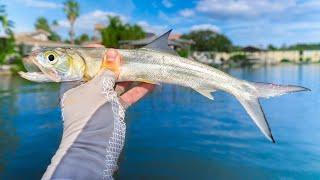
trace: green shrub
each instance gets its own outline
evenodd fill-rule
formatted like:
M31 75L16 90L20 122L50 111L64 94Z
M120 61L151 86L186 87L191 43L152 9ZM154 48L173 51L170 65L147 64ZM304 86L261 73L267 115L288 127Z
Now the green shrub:
M309 57L305 59L306 64L307 63L311 62L311 57L310 59Z
M182 57L183 57L187 58L188 56L188 50L184 49L180 49L176 51L178 52L177 53Z
M235 61L233 62L237 62L247 60L247 56L244 54L234 54L236 55L232 55L230 58L230 60Z
M132 25L127 23L125 24L121 21L120 17L116 16L108 16L109 20L109 25L106 27L100 30L101 37L102 39L102 43L105 47L109 47L118 48L120 47L119 41L124 40L135 40L144 38L146 35L146 33L140 25L134 24Z
M284 58L280 60L282 61L280 62L285 63L290 62L290 60L286 58Z
M232 66L239 66L243 67L246 66L250 66L254 64L248 59L248 58L246 54L236 54L232 55L229 59L229 62L230 60Z

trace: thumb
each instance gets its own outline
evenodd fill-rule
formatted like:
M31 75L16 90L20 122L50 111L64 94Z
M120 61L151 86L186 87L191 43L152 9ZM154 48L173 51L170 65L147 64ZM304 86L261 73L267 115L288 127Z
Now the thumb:
M120 72L121 58L121 56L117 50L114 49L110 49L105 53L102 64L102 68L100 69L107 69L115 73L116 75L116 77L118 77Z

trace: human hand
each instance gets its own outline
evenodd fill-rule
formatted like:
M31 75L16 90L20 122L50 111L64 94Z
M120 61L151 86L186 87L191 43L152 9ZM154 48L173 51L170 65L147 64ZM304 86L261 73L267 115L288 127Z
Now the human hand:
M60 145L45 173L42 179L78 179L82 177L97 177L101 176L103 171L103 179L112 179L112 175L117 169L116 163L123 146L124 145L125 131L126 126L124 121L125 113L125 108L138 100L146 94L149 90L149 86L143 84L133 88L121 95L122 107L120 104L116 93L114 90L115 83L120 71L121 56L115 49L107 51L104 57L101 69L96 76L87 82L70 89L64 93L61 102L61 106L63 121L63 133ZM119 93L123 93L130 83L121 83L117 85ZM90 162L90 166L79 163L80 162ZM102 171L97 171L100 167ZM97 152L93 154L89 152Z
M132 88L132 82L119 82L118 84L117 82L115 89L120 98L121 103L126 107L127 107L135 103L142 98L148 93L154 89L156 85L142 82ZM117 50L113 49L109 49L106 53L103 60L103 66L108 67L108 69L113 71L116 75L118 78L120 71L121 67L122 57L120 53ZM89 47L104 47L101 45L89 45Z

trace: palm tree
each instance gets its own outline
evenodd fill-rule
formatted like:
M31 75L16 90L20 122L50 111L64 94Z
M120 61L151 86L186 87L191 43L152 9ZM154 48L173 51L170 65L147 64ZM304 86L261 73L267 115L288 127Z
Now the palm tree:
M53 30L51 29L57 27L58 25L57 26L57 21L53 21L52 25L49 25L49 23L45 17L39 17L36 21L34 27L35 25L35 27L38 31L39 29L47 31L49 34L50 32L49 40L56 41L60 41L61 39L59 35Z
M52 25L53 30L54 30L59 27L59 24L57 20L53 20Z
M70 24L70 29L69 33L70 37L70 41L73 45L74 43L74 24L76 20L79 15L79 5L77 1L73 0L66 0L64 4L64 12L66 13L68 20Z
M0 28L2 27L3 30L8 37L1 43L0 48L1 49L0 54L0 64L4 63L8 56L9 56L16 53L15 47L15 43L14 36L13 32L11 28L13 27L13 23L12 21L8 19L5 5L0 4Z
M5 8L5 5L0 5L0 22L6 34L11 35L12 32L11 27L13 26L13 22L9 20L8 20Z
M36 21L35 25L34 25L37 30L41 29L46 31L50 33L51 33L51 30L49 25L47 19L43 17L39 17Z
M109 21L109 25L106 27L100 30L101 35L102 39L102 44L107 47L110 47L117 48L120 46L119 41L124 40L134 40L144 38L146 33L145 32L141 26L134 24L124 24L118 16L108 16Z

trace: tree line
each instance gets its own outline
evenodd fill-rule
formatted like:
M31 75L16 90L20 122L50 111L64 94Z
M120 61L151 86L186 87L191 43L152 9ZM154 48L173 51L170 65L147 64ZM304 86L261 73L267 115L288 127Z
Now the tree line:
M211 30L199 30L195 31L192 31L189 33L182 35L182 38L187 39L193 40L195 42L191 47L192 50L197 51L212 51L225 52L229 52L233 50L235 48L229 38L222 34L220 34Z
M127 23L122 22L120 18L116 16L108 16L108 25L100 30L101 41L104 46L109 47L119 48L119 41L124 40L133 40L145 38L147 33L140 25ZM182 35L181 38L193 40L195 43L191 45L191 51L209 51L226 52L237 51L241 49L241 47L233 45L232 41L224 34L205 29L203 30L192 31ZM65 40L64 41L65 42L73 44L80 44L94 39L87 34L81 34L76 37L75 30L75 23L80 14L80 4L75 0L66 0L63 4L63 10L70 25L69 33L69 39ZM0 54L0 64L5 55L15 53L14 37L12 29L13 25L13 21L8 20L4 5L0 5L0 22L4 31L5 31L9 38L5 43L0 44L1 51ZM34 24L35 29L40 30L44 30L50 33L49 40L54 41L63 41L62 39L60 35L55 31L59 25L57 20L50 22L44 17L39 17ZM283 46L278 48L272 45L268 45L267 49L272 50L293 50L316 49L320 49L320 43L316 44L298 44L290 46Z
M145 30L140 26L136 24L123 23L119 17L108 16L108 25L100 30L101 39L104 46L109 47L119 48L119 41L124 40L132 40L144 38L146 34ZM197 31L193 31L182 35L182 38L191 39L196 43L191 46L191 50L200 51L232 51L234 48L231 41L225 35L221 34L208 30L201 30ZM75 0L66 0L63 4L63 11L68 19L70 26L69 33L69 39L65 40L65 42L73 44L79 44L88 41L93 39L87 34L82 34L76 37L75 36L75 31L74 26L76 21L80 14L80 7L79 3ZM35 29L40 30L44 30L50 33L49 40L54 41L62 41L61 36L54 31L59 25L56 20L50 22L44 17L39 17L36 21L34 25ZM3 12L0 16L4 28L9 31L10 24L6 21L6 17ZM4 10L4 6L1 6L0 13ZM13 34L11 30L10 29L10 33Z
M267 48L269 50L296 50L300 51L305 50L320 50L320 43L297 43L299 44L294 44L289 46L285 45L280 46L282 47L277 47L273 45L268 45Z
M108 16L108 25L100 30L101 38L103 46L110 47L119 48L119 41L124 40L132 40L141 39L145 37L146 33L142 27L136 24L123 23L119 17L115 16ZM231 51L236 48L232 44L231 40L224 35L210 30L201 30L197 31L193 31L182 35L182 38L187 39L191 39L196 43L191 46L191 50L200 51L223 51L227 52ZM74 25L76 21L80 14L80 7L77 1L73 0L68 0L64 2L64 7L63 9L70 24L69 36L70 38L65 42L80 44L84 42L93 39L87 34L83 34L75 38ZM56 33L52 30L51 26L58 25L57 21L53 21L50 26L48 22L44 17L41 17L36 20L35 27L37 29L42 29L49 32L51 34L49 39L55 41L60 41L61 37Z

